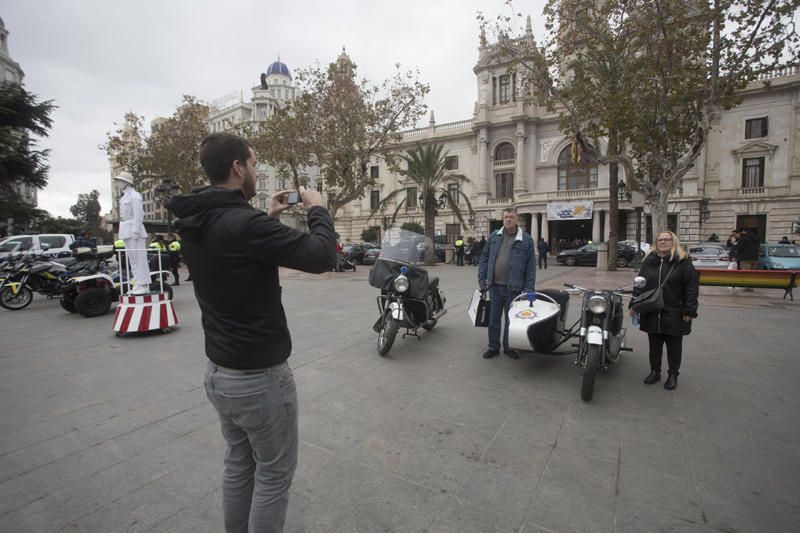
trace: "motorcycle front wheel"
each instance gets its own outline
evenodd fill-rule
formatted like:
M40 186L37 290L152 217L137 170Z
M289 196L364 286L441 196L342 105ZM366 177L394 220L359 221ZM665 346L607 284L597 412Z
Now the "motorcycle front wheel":
M33 298L33 291L25 285L21 286L16 294L13 293L12 287L8 286L4 287L0 293L0 306L6 309L15 311L23 309L31 303Z
M585 401L590 401L593 396L596 374L600 359L600 354L601 346L590 344L587 347L587 352L584 366L584 370L581 391L581 398Z
M398 330L398 321L392 318L391 313L386 313L383 318L379 332L378 343L378 351L379 355L384 356L388 353L392 346Z

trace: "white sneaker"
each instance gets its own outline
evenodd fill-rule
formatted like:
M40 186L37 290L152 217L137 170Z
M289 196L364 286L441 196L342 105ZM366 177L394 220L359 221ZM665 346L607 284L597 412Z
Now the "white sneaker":
M146 295L150 293L150 292L148 288L134 288L134 289L130 291L129 295L135 296L140 295Z

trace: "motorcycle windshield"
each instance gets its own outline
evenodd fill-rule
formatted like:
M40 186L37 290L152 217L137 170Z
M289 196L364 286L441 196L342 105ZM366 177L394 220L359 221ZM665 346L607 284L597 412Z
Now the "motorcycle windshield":
M426 245L432 245L432 241L419 234L397 228L393 228L385 232L380 253L374 267L370 270L369 281L370 285L385 291L395 277L401 274L401 270L404 266L408 270L405 274L410 283L408 295L414 298L423 298L428 286L428 272L418 264L424 259Z
M428 248L433 252L433 242L424 235L399 228L394 227L385 231L381 247L379 258L402 262L411 265L424 262L425 253Z

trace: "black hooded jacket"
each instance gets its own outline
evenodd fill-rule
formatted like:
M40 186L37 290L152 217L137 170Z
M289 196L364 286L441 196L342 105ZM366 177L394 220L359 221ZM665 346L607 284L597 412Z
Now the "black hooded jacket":
M640 330L649 333L657 333L669 335L688 335L691 331L691 321L687 322L683 320L683 316L688 316L694 318L698 316L699 275L688 257L681 260L678 256L662 257L655 253L651 253L643 260L638 276L643 276L647 282L645 287L634 289L634 295L638 295L648 290L653 289L663 283L663 292L664 306L661 310L640 316Z
M271 367L286 360L291 352L291 339L281 299L278 270L279 265L315 274L329 271L336 266L335 244L336 240L332 218L324 207L312 207L308 213L309 234L291 228L249 204L241 191L212 186L170 199L167 207L179 219L176 225L182 244L181 251L194 283L195 294L201 309L207 357L215 363L226 367L245 370Z

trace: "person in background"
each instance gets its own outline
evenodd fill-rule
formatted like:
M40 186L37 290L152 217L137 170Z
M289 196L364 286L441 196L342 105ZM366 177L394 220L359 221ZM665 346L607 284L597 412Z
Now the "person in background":
M538 261L538 265L540 269L542 268L547 269L547 256L550 249L549 245L544 239L540 237L539 239L538 250L539 254Z
M781 240L777 243L780 244L792 244L792 243L788 238L788 236L783 236Z
M171 270L174 278L174 286L180 286L179 269L181 259L180 252L180 242L174 235L170 235L170 240L166 247L169 254Z
M660 310L640 315L640 330L648 334L650 371L643 383L650 385L660 381L663 349L666 344L668 365L668 378L663 386L670 391L676 388L682 360L682 337L691 333L692 320L697 318L699 285L699 278L691 260L674 233L668 231L658 234L656 244L642 262L639 275L646 279L646 286L633 290L636 296L648 290L654 289L663 283L663 293L664 307ZM636 313L631 308L631 316Z
M459 235L456 240L454 244L455 244L455 251L457 263L457 266L464 266L464 250L465 242L464 244L463 236Z

